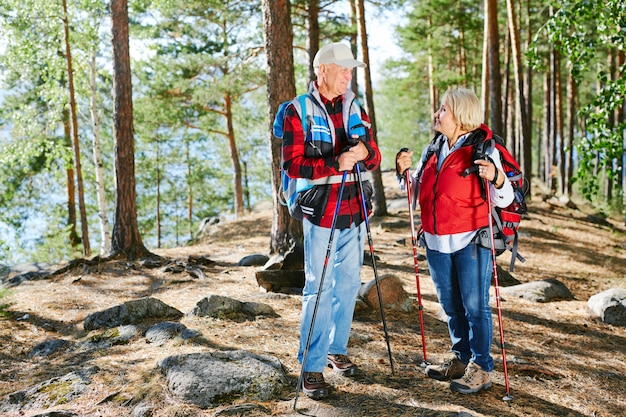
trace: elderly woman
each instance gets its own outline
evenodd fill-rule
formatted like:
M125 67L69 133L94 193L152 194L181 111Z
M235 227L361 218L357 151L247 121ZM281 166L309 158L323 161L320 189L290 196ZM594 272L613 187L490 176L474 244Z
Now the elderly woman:
M451 346L449 353L441 364L428 366L425 371L428 376L441 381L451 380L450 389L467 394L491 387L491 373L494 367L490 351L492 340L492 318L489 302L489 293L492 271L490 248L481 247L475 239L478 231L489 225L490 203L504 208L513 201L513 189L503 170L497 148L492 147L490 158L476 159L473 145L492 138L492 131L482 123L483 115L479 101L474 92L468 89L449 89L443 96L441 106L434 115L436 136L424 151L408 184L404 184L403 173L412 166L412 151L400 151L396 158L397 172L402 185L413 187L419 200L428 264L441 306L447 315ZM485 201L484 189L488 185L491 202Z

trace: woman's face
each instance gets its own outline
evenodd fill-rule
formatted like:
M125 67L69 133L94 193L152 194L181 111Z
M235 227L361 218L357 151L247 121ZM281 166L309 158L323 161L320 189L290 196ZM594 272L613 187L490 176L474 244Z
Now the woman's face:
M448 104L444 102L434 115L435 121L434 126L435 130L445 135L449 138L453 138L458 128L455 118Z

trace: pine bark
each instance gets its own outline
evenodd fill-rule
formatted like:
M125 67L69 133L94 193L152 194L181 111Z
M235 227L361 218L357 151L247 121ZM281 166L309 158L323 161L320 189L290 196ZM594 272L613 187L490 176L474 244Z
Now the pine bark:
M273 122L280 103L292 99L296 94L294 74L293 49L293 34L290 4L289 0L262 0L264 39L267 61L267 85L269 114L268 119L268 139L270 143L272 162L272 194L273 208L272 225L270 237L270 253L286 253L294 243L302 244L303 240L302 231L302 223L290 217L287 207L280 203L279 193L281 192L281 141L275 138L272 133Z
M367 37L367 29L365 15L365 9L364 0L356 0L357 23L358 22L357 30L361 48L363 60L367 66L364 70L364 81L365 85L364 98L366 105L366 109L372 125L372 139L377 143L377 135L376 117L374 105L373 92L370 68L369 49ZM373 183L375 203L373 214L376 216L382 216L387 215L387 207L381 171L378 169L373 172Z
M124 257L130 260L138 259L152 255L144 246L139 232L137 218L135 175L132 90L129 49L128 10L127 0L111 0L110 5L112 28L113 70L113 96L114 102L113 125L115 144L115 159L116 193L115 218L112 235L112 257Z

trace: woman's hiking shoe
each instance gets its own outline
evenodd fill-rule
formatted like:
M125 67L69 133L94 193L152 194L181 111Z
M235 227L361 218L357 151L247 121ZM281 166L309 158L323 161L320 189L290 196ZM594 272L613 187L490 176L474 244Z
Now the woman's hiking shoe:
M303 383L303 387L302 387L304 394L313 399L320 399L324 398L328 396L328 388L323 376L322 372L304 372Z
M488 388L492 385L490 373L485 371L473 362L470 362L467 367L465 372L461 379L453 379L450 385L451 390L466 394L474 393Z
M463 377L467 367L467 365L462 363L456 356L455 354L451 353L449 357L440 365L428 365L425 370L426 375L431 378L441 381L446 381L456 379Z
M339 354L327 354L327 366L333 369L337 373L344 376L352 376L356 373L357 367L354 363L353 364L347 355Z

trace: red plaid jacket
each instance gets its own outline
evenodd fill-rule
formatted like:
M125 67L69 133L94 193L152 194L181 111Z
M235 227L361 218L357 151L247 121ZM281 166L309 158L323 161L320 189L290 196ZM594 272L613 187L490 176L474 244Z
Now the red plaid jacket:
M317 158L305 158L305 139L301 121L293 106L289 106L286 110L285 115L283 137L283 160L289 176L293 178L305 178L314 180L330 176L343 174L338 169L337 157L348 145L346 131L343 125L342 110L343 96L337 97L331 101L322 96L320 96L330 118L329 126L334 126L336 135L335 145L332 154L329 153ZM347 182L344 188L344 192L335 227L339 229L349 228L352 224L358 225L364 220L361 202L356 182ZM322 227L331 227L340 188L340 182L322 187L330 187L322 215L312 217L304 215L313 223ZM362 163L366 170L371 171L376 169L380 166L381 156L377 144L373 141L370 129L367 129L367 136L361 139L369 151L369 155ZM369 125L369 117L361 107L361 119ZM366 171L361 167L362 174Z

